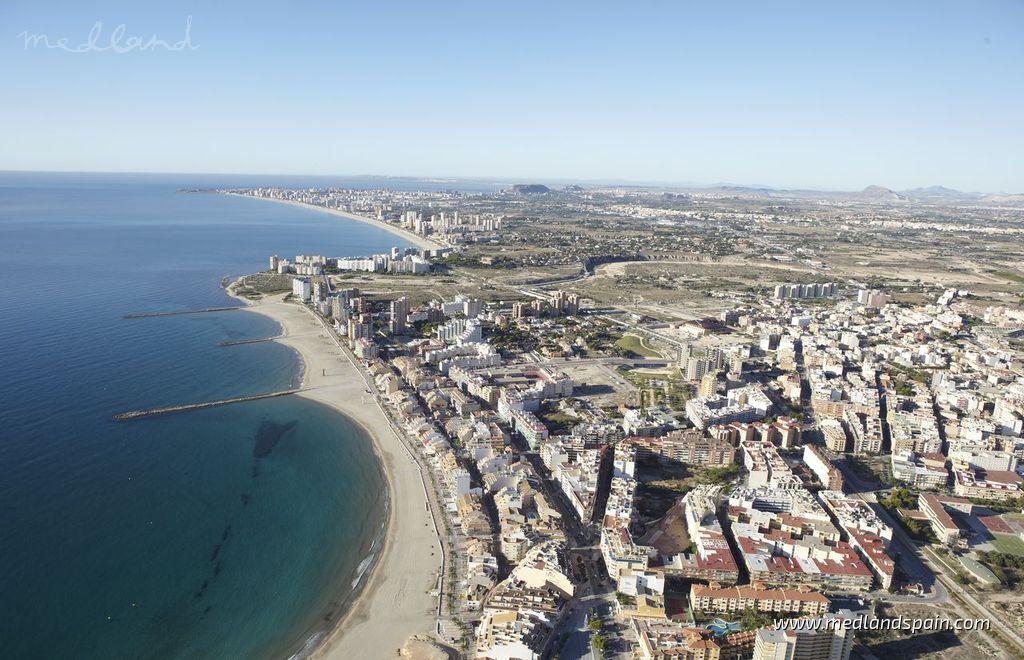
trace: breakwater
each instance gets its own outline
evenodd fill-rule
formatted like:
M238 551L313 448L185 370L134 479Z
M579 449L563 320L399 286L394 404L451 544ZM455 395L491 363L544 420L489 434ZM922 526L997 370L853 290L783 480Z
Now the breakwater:
M292 389L253 395L244 396L197 403L124 412L113 416L116 421L128 421L148 417L185 412L198 409L207 408L248 401L258 400L289 395L300 392L301 388Z
M281 338L281 336L237 340L227 340L218 343L218 346L222 347L269 342Z
M143 312L125 314L122 318L127 319L174 316L178 315L193 314L216 312L231 311L244 308L240 306L229 306L227 307L214 307L201 309L169 311Z

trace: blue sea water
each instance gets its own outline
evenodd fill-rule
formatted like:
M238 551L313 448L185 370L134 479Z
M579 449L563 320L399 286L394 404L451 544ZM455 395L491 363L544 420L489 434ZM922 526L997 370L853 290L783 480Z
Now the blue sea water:
M221 278L261 270L271 253L369 254L407 243L379 228L292 206L211 194L180 193L179 188L274 185L429 188L424 182L229 177L0 173L0 616L0 656L15 658L287 658L343 611L362 562L379 540L385 513L384 479L368 438L346 418L319 404L292 396L129 422L112 421L117 412L268 391L295 385L301 377L299 359L291 349L271 342L218 348L222 340L270 336L280 331L275 322L255 314L230 312L134 319L121 318L131 312L188 309L234 304L221 290ZM252 449L260 432L281 437L268 456L256 457Z

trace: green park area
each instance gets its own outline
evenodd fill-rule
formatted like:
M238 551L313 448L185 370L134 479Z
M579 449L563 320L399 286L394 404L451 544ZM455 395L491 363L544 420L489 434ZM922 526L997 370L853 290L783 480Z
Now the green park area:
M620 348L645 358L662 358L663 356L658 352L647 346L642 338L636 335L626 333L615 344Z

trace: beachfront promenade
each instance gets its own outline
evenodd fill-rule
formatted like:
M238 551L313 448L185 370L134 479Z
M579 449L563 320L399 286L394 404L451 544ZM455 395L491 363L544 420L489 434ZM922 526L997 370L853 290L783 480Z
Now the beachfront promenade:
M297 303L283 301L283 296L269 296L243 309L271 317L282 326L282 337L274 340L297 350L305 366L301 395L333 408L362 426L373 440L388 482L389 508L385 542L375 566L369 572L359 594L334 628L325 634L311 657L337 659L393 656L411 635L437 632L446 601L444 577L450 563L441 531L438 506L414 447L377 395L371 378L326 323L311 310Z
M446 596L444 577L449 560L447 546L442 537L437 523L440 506L435 497L437 487L433 480L433 475L417 457L416 446L396 421L392 412L382 401L368 372L355 357L350 349L341 342L337 334L322 317L303 305L301 306L319 322L333 342L339 347L349 362L357 371L371 394L375 404L386 419L393 434L400 439L408 459L417 465L424 496L431 519L432 526L441 548L441 569L438 576L437 591L437 621L435 627L436 633L441 634L441 622L444 600ZM426 487L428 478L431 482L431 488Z

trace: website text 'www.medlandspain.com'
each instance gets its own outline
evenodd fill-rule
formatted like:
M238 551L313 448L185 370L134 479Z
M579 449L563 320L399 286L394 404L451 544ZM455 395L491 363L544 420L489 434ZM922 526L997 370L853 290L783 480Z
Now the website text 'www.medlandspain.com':
M777 619L774 625L777 630L808 631L824 631L829 630L880 631L893 630L906 631L910 633L940 631L962 632L967 631L988 631L992 625L990 619L980 618L975 619L965 618L948 619L936 616L928 618L898 616L889 618L885 617L854 616L847 617L804 619Z

